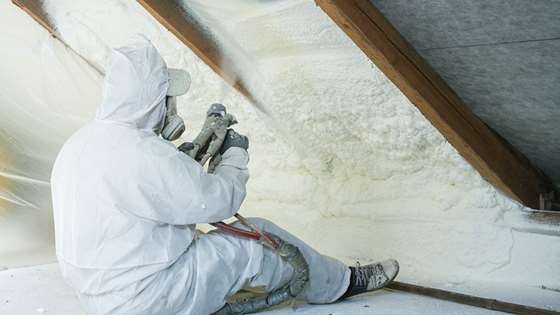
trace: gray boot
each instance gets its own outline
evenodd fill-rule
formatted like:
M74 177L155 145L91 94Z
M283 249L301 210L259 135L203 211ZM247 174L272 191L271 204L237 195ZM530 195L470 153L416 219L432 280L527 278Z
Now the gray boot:
M393 259L389 259L384 261L363 266L354 267L350 267L351 271L350 283L346 292L338 299L340 300L359 294L377 290L384 287L395 279L399 271L399 265L397 261Z

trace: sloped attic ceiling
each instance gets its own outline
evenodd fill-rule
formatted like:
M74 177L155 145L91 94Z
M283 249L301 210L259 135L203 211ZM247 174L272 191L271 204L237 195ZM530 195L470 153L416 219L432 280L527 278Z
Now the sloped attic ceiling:
M504 191L511 195L515 199L520 200L527 205L530 205L534 207L539 206L535 202L535 196L538 196L538 194L534 192L545 192L548 196L548 188L542 187L538 183L543 179L538 179L541 175L532 171L536 178L527 177L523 168L519 169L517 167L524 163L528 165L526 162L521 162L521 164L514 165L510 165L510 161L503 161L499 159L496 159L492 162L492 158L497 156L495 153L493 157L491 153L490 156L481 156L481 157L487 165L489 162L494 163L494 170L491 166L489 171L485 166L477 166L478 162L467 158L471 163L475 162L474 167L487 179L493 184L497 187L501 189L506 189L502 191ZM471 137L471 140L467 140L467 143L454 143L452 140L452 144L457 148L460 148L464 146L470 146L475 143L471 143L468 141L475 142L480 142L476 139L486 139L486 135L475 135L475 139ZM235 78L236 82L230 82L239 89L241 93L249 97L249 99L255 100L252 96L247 93L248 92L243 85L238 85L242 82L236 80ZM488 142L481 147L502 147L502 144L493 142L492 141ZM202 50L203 50L202 57L208 64L208 60L206 60L208 49L203 47ZM515 179L510 183L506 183L504 187L502 180L504 180L507 182L512 179L511 176L516 176L520 178ZM483 129L489 129L476 118L475 120L478 120L478 125ZM544 177L545 182L541 182L541 184L545 184L548 187L550 187L548 181ZM230 81L230 75L225 74L226 81ZM28 2L25 0L14 0L15 3L22 2ZM217 68L219 69L213 69L218 72L222 72L224 69ZM471 128L468 126L469 122L467 124L459 127ZM498 174L494 174L492 173L498 169L501 169L501 171L498 171ZM199 45L194 44L194 47L200 49ZM491 150L483 154L483 155L487 155L486 153L493 152L491 148ZM528 166L529 170L529 173L531 173L531 166ZM362 4L367 4L367 1L362 1ZM182 33L177 31L173 33L177 34L175 35ZM190 41L187 38L187 45L191 46L188 42ZM498 178L494 178L494 175L499 175ZM548 209L548 206L544 206L544 209ZM479 152L474 154L478 157ZM226 64L230 64L232 62L225 62ZM25 10L25 5L21 4ZM377 9L372 8L372 10L377 11ZM465 153L461 153L465 158ZM513 157L514 161L518 158ZM210 66L212 67L212 62L210 62ZM455 126L451 128L456 128L459 126ZM542 201L540 207L543 207ZM445 108L442 110L447 111L447 109ZM462 149L458 149L460 153ZM33 12L28 12L33 15ZM164 17L164 24L166 24ZM441 127L438 127L440 130L441 132ZM536 186L537 191L534 190ZM35 1L29 1L32 3ZM172 6L167 5L168 6L171 8ZM510 150L506 148L506 151ZM512 164L520 163L516 162ZM529 187L533 187L530 190ZM444 131L444 136L446 133ZM481 145L477 144L479 147ZM481 150L486 150L485 148ZM221 74L224 76L224 73ZM490 171L490 174L487 172ZM521 195L518 194L521 193Z
M494 1L476 0L467 1L455 0L370 0L393 24L428 62L460 96L474 113L506 139L548 175L558 187L560 183L560 88L560 25L558 18L560 14L560 2L552 0L498 0Z

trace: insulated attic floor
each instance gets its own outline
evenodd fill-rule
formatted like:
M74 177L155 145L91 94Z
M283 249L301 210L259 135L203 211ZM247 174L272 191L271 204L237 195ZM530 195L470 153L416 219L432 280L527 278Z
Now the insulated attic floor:
M78 300L68 286L63 282L56 263L23 268L0 271L0 314L35 315L39 314L60 315L77 315L86 313L80 308ZM401 292L382 291L377 293L356 297L345 302L327 305L300 305L294 310L289 307L280 308L272 311L261 313L278 315L291 314L313 315L372 314L382 315L429 314L467 314L472 315L505 314L500 312L496 312Z

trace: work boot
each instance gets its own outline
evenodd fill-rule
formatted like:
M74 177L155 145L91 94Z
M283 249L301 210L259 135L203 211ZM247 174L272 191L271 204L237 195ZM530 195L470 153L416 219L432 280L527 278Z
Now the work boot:
M350 267L351 273L349 286L347 290L339 299L340 300L359 294L377 290L382 288L389 284L397 275L399 271L399 265L397 261L393 259L389 259L384 261L363 266Z

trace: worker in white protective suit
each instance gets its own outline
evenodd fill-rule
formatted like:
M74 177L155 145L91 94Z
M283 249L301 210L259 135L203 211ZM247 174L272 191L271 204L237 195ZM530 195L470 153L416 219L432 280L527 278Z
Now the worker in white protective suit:
M176 137L185 129L174 108L169 108L168 99L186 92L189 78L185 72L169 69L153 45L145 39L112 51L112 58L106 74L102 102L97 111L95 120L82 127L65 143L56 160L51 178L56 236L56 251L63 277L76 292L84 308L91 314L211 314L221 308L227 298L245 287L263 287L269 291L280 287L290 279L292 268L272 251L257 242L217 230L195 237L195 224L214 222L229 218L237 212L245 198L248 176L248 140L236 143L224 142L225 149L221 161L213 174L207 174L198 163L175 147L168 139ZM302 252L309 266L310 280L301 297L312 303L329 303L345 297L383 287L396 276L399 267L394 260L355 268L347 266L335 259L321 255L298 239L270 222L260 219L250 219L260 228L276 235L297 246Z

